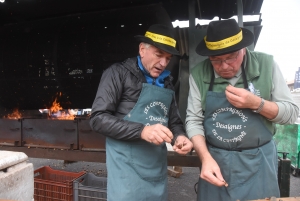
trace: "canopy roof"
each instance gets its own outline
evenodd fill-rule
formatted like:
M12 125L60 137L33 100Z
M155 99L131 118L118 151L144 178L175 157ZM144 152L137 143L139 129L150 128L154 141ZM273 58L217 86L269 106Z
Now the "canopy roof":
M179 20L188 20L188 2L191 0L109 0L105 1L101 0L7 0L3 3L0 3L0 22L2 25L6 24L24 22L35 20L69 15L89 12L102 11L114 9L121 9L131 7L147 5L161 3L169 15L172 21ZM253 15L260 14L260 9L264 0L194 0L196 4L196 16L200 19L213 19L215 16L226 19L231 17L237 14L237 1L243 1L243 11L244 15Z

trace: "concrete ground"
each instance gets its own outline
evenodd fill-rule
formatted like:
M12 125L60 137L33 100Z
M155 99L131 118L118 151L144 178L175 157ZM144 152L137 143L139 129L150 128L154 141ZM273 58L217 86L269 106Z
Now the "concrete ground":
M199 168L193 167L183 167L183 174L179 178L175 178L168 175L168 188L169 196L168 201L180 201L184 200L191 201L196 201L196 193L194 187L198 179L199 172ZM106 167L104 163L86 162L82 162L82 161L70 163L65 163L65 161L61 160L40 159L34 158L29 158L28 162L32 163L35 169L45 166L49 166L54 169L62 170L66 171L77 172L84 170L88 172L91 172L97 176L106 177L107 175ZM300 177L295 177L291 175L290 180L290 197L300 197Z

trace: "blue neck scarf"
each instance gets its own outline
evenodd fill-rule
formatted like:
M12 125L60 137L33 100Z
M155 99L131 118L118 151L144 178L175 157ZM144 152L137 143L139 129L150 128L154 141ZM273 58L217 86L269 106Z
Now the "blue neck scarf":
M140 56L137 56L138 64L139 67L143 73L147 81L147 83L158 86L159 87L163 88L164 86L164 79L170 75L170 71L166 70L163 71L159 76L160 77L155 78L151 77L151 76L148 71L144 68L143 64L142 64Z

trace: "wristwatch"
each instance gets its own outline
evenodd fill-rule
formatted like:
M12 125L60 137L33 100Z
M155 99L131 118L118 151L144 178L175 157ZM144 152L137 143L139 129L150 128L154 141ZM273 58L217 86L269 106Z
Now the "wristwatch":
M263 98L261 98L261 102L259 106L256 110L251 110L255 113L260 113L264 105L264 101L265 102Z

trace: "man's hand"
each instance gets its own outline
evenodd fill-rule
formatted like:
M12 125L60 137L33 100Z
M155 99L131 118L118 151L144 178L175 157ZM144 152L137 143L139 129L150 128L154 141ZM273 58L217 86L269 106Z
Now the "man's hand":
M141 138L144 140L157 145L164 143L164 142L171 143L173 136L172 132L166 127L160 124L154 124L156 125L146 126L145 126L141 134Z
M228 185L224 179L222 175L219 167L215 160L211 157L209 158L205 158L207 159L200 161L202 162L202 166L201 170L200 177L210 183L216 186L223 186L227 187Z
M226 88L225 93L228 101L234 106L238 108L242 108L257 109L259 106L261 102L261 98L255 95L249 91L245 89L241 88L237 88L230 85L229 84Z
M201 178L214 185L219 186L227 186L229 185L225 182L220 170L219 166L215 160L213 158L207 149L205 137L199 134L192 137L191 140L193 142L194 148L198 155L202 165L200 176Z
M192 147L193 149L193 145L192 143L187 137L183 135L179 135L176 139L176 140L173 146L173 150L179 154L185 155L186 154L191 151Z

